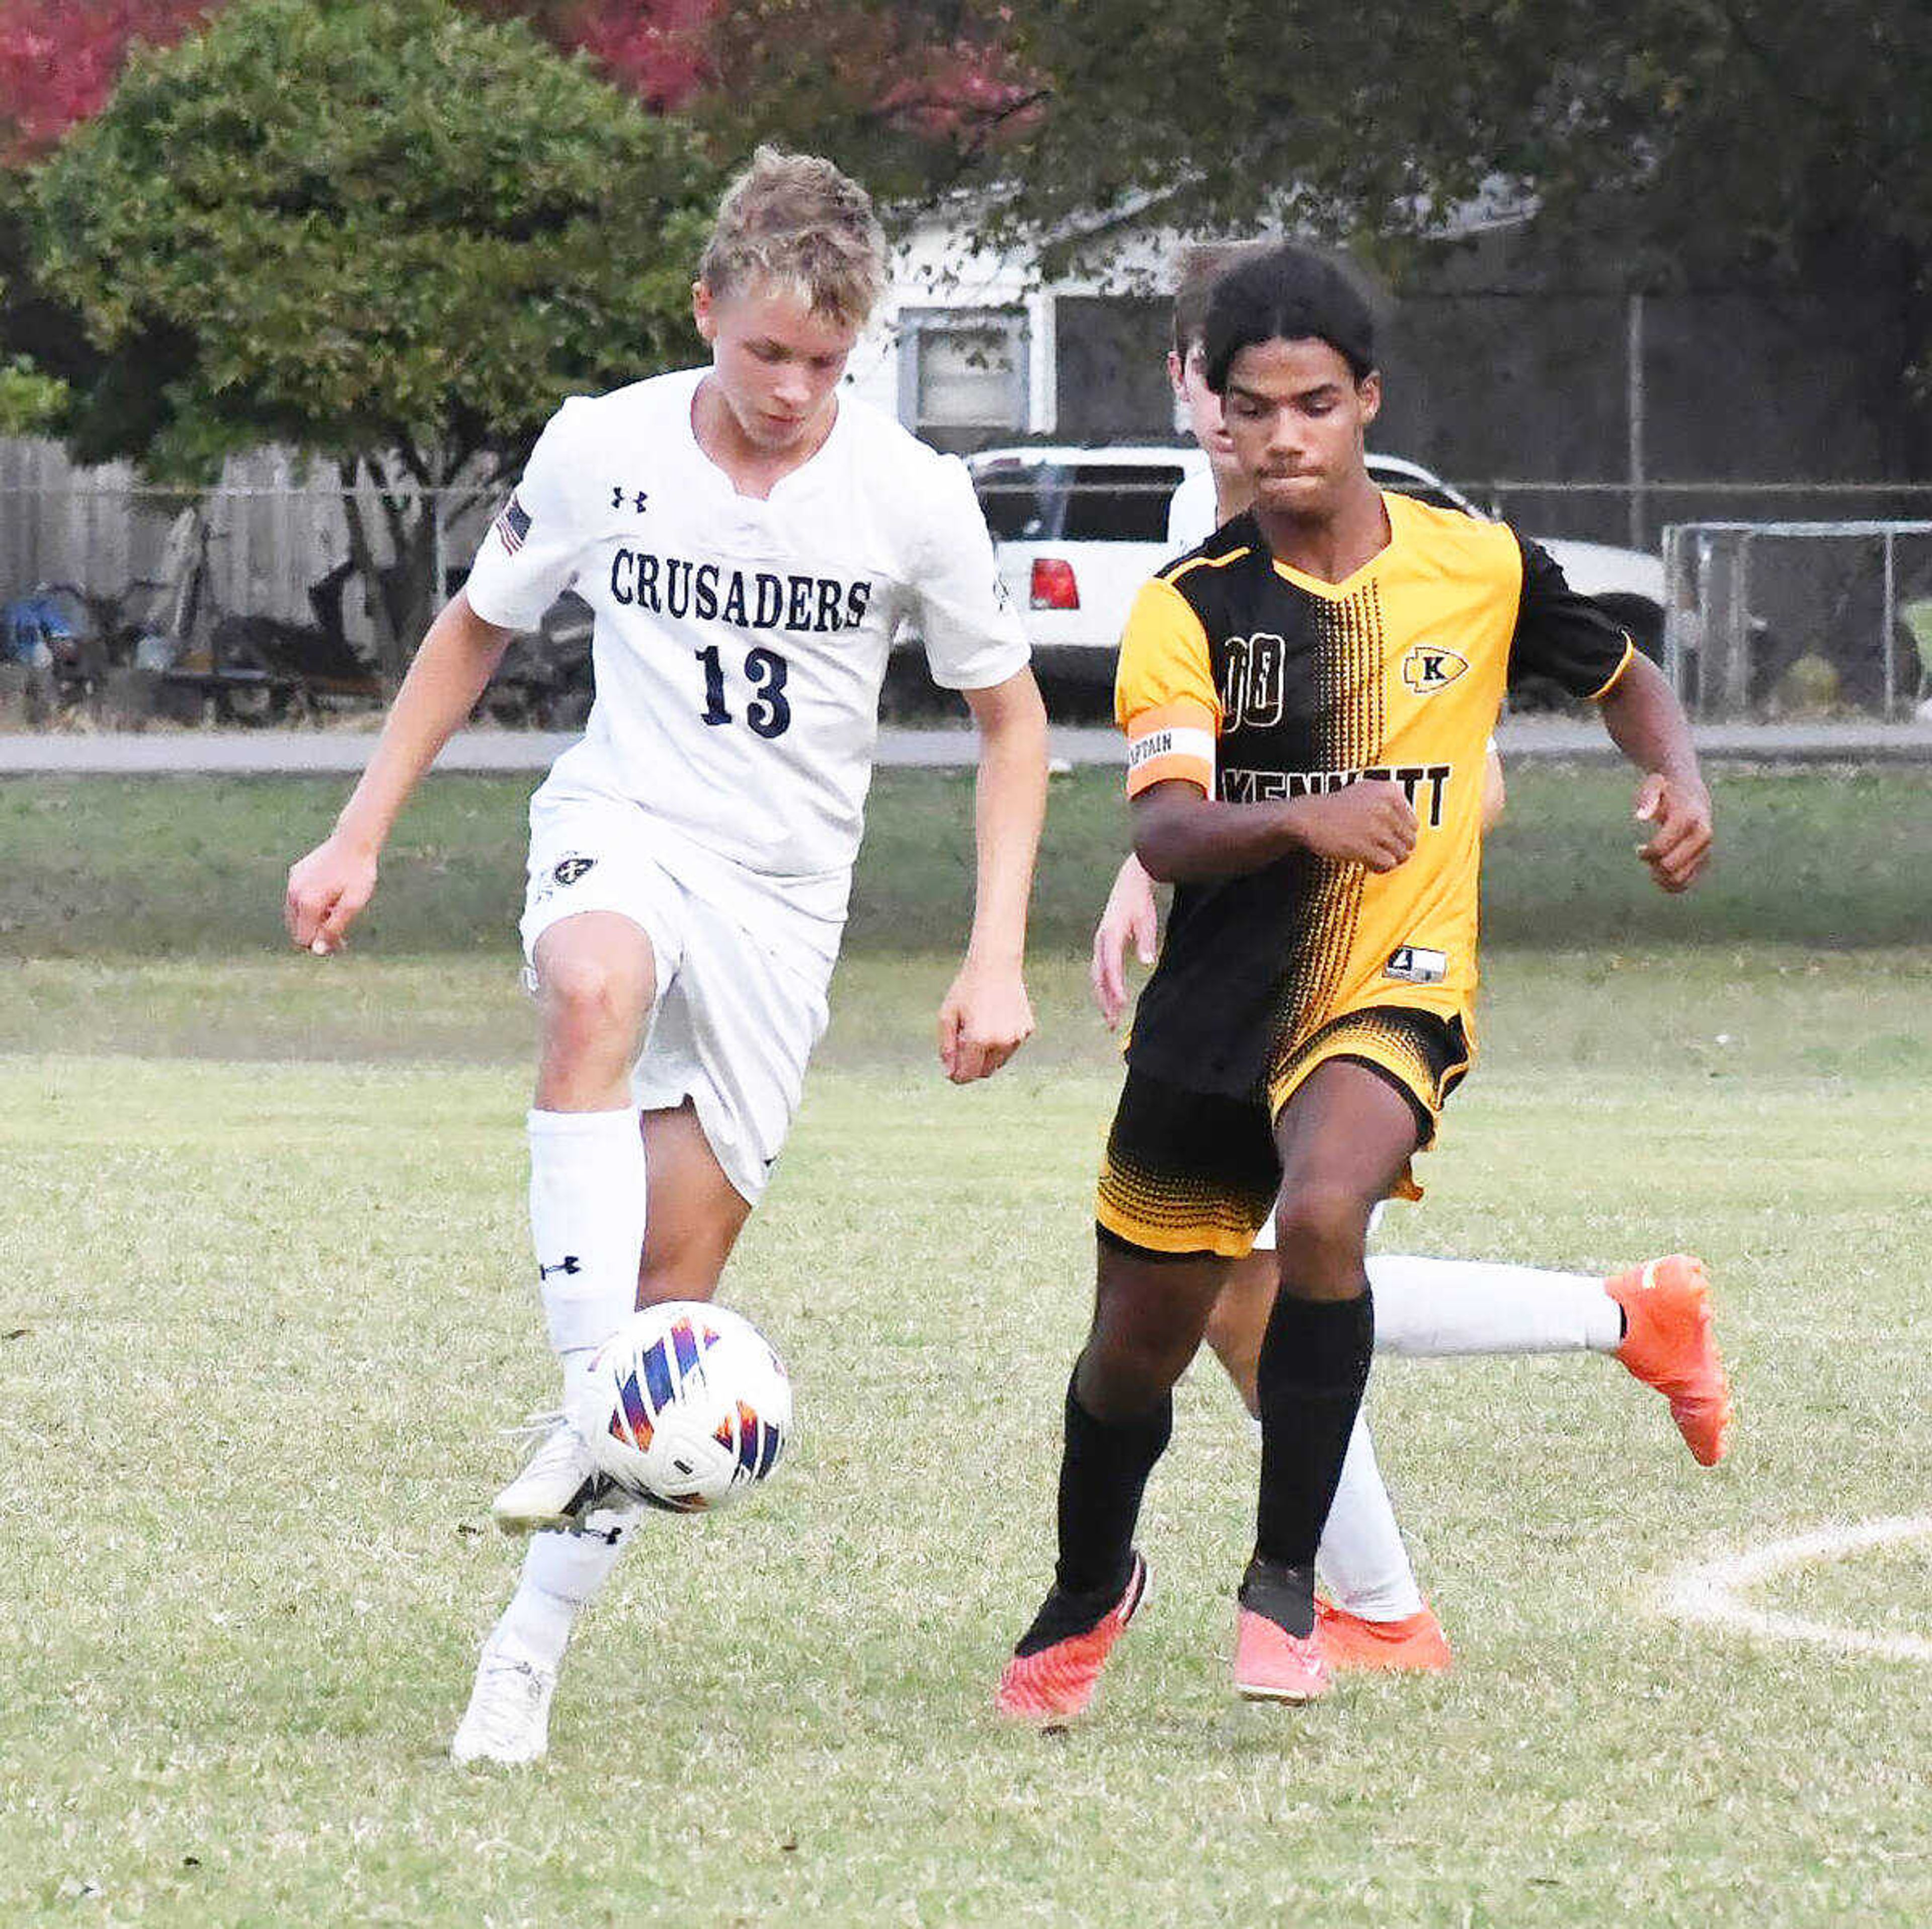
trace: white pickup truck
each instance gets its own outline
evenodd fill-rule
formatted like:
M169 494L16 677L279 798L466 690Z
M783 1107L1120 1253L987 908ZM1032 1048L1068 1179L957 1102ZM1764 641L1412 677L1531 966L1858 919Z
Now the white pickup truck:
M1111 679L1118 639L1135 592L1172 555L1166 538L1170 499L1184 480L1205 471L1206 458L1194 447L1126 445L1097 447L1034 446L988 449L967 458L1010 592L1023 613L1040 668L1078 680ZM1650 655L1660 649L1666 590L1660 559L1641 551L1589 542L1538 538L1576 590L1598 598ZM1367 466L1378 486L1482 518L1484 512L1426 469L1400 458L1370 454Z

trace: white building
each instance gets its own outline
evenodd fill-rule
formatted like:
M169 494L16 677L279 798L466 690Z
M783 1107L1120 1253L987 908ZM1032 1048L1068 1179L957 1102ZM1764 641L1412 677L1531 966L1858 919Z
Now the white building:
M977 246L969 212L926 217L895 251L889 290L853 357L848 381L856 392L941 447L964 448L1025 435L1062 436L1076 441L1160 433L1173 422L1161 364L1169 329L1168 295L1182 238L1167 230L1126 230L1102 261L1049 282L1041 280L1034 252Z

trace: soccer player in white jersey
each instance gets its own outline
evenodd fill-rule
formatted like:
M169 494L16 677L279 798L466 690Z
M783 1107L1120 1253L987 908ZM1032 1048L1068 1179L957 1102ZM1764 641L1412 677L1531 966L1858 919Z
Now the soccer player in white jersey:
M1377 1254L1367 1262L1376 1306L1376 1349L1412 1357L1591 1352L1616 1354L1639 1379L1664 1391L1699 1464L1712 1465L1723 1454L1731 1412L1723 1369L1708 1330L1707 1288L1701 1265L1680 1255L1610 1278L1493 1263ZM1367 1421L1358 1415L1319 1550L1318 1568L1332 1600L1319 1604L1318 1628L1331 1666L1437 1672L1450 1664L1448 1639L1420 1592L1376 1459ZM1235 462L1217 396L1205 385L1201 337L1209 291L1219 274L1268 247L1256 242L1196 248L1184 257L1177 284L1169 378L1208 466L1188 475L1170 503L1167 542L1177 555L1192 549L1247 506L1250 491ZM1207 1337L1252 1414L1256 1409L1255 1369L1276 1288L1273 1224L1263 1228L1249 1258L1236 1263L1209 1321ZM1131 854L1123 863L1095 934L1090 976L1096 1003L1111 1029L1126 1009L1125 952L1131 945L1144 964L1154 962L1159 922L1151 880ZM1501 770L1492 750L1486 774L1485 828L1500 816L1504 801Z
M780 1152L825 1008L873 759L880 686L896 625L916 616L934 680L963 692L980 734L976 904L965 958L939 1012L939 1058L962 1084L997 1071L1034 1029L1021 968L1027 904L1046 792L1045 714L966 471L837 387L884 277L884 239L865 192L825 160L762 149L725 196L693 291L710 364L565 404L550 422L460 592L429 630L336 831L291 872L286 911L297 945L332 952L374 890L378 855L405 798L475 704L510 638L572 586L595 610L596 703L583 741L563 754L533 799L523 943L541 1018L540 1060L530 1126L531 1219L544 1315L569 1396L599 1344L639 1303L709 1296ZM561 1420L492 1509L506 1530L533 1533L517 1594L488 1640L453 1752L459 1760L530 1761L545 1752L550 1696L574 1621L610 1572L634 1513L613 1512L580 1438Z

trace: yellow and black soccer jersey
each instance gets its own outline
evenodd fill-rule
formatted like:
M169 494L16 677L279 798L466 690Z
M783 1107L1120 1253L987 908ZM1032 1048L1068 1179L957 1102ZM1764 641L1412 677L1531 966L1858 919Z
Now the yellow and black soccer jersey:
M1315 1031L1343 1012L1400 1005L1468 1022L1475 986L1481 795L1486 747L1510 680L1545 676L1578 696L1606 695L1632 658L1630 639L1597 605L1571 590L1555 562L1508 527L1388 494L1389 544L1349 578L1331 585L1275 560L1252 518L1240 516L1142 588L1129 618L1119 656L1116 716L1129 741L1128 793L1179 778L1226 802L1262 802L1331 790L1370 776L1401 783L1420 821L1414 852L1393 872L1379 874L1296 850L1258 872L1178 887L1160 962L1139 1000L1127 1054L1133 1067L1194 1090L1266 1099L1276 1072Z

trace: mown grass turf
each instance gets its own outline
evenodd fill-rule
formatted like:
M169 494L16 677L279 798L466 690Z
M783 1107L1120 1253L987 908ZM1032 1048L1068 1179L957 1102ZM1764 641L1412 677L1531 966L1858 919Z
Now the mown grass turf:
M1492 950L1479 1009L1480 1078L1497 1069L1520 1069L1586 1083L1599 1066L1693 1072L1717 1088L1791 1072L1828 1077L1932 1077L1932 950L1834 952L1766 946L1576 951ZM234 959L28 958L0 965L0 1050L250 1059L526 1065L532 1058L535 1024L514 958L503 952L397 958L358 950L322 962L280 950ZM958 960L953 953L860 954L844 959L832 986L832 1024L814 1062L818 1070L901 1068L917 1076L933 1058L933 1020ZM1089 1004L1084 960L1049 952L1035 955L1028 974L1040 1027L1022 1064L1110 1071L1117 1049Z
M898 1070L830 1069L816 1081L775 1196L749 1232L730 1292L782 1341L801 1388L796 1455L767 1496L730 1517L656 1526L585 1628L559 1699L551 1764L527 1776L454 1772L440 1754L465 1692L474 1642L512 1584L514 1552L486 1529L486 1497L515 1456L492 1430L549 1392L520 1227L521 1072L508 1066L232 1064L56 1057L0 1065L0 1142L16 1204L0 1235L0 1505L9 1606L0 1640L0 1920L130 1922L1181 1923L1916 1923L1932 1910L1932 1839L1922 1799L1932 1705L1913 1671L1661 1625L1642 1611L1648 1578L1684 1556L1900 1510L1932 1479L1932 1382L1914 1336L1925 1269L1924 1182L1872 1150L1932 1134L1922 1081L1832 1074L1714 1084L1697 1069L1496 1070L1472 1086L1400 1241L1434 1250L1598 1265L1694 1239L1715 1268L1744 1417L1732 1463L1699 1474L1652 1395L1601 1359L1378 1368L1382 1450L1460 1660L1448 1681L1353 1684L1306 1714L1241 1714L1226 1690L1228 1598L1246 1539L1253 1461L1246 1427L1211 1371L1192 1376L1144 1526L1160 1589L1090 1726L1064 1740L1000 1732L986 1711L998 1659L1045 1582L1058 1392L1085 1316L1088 1182L1112 1084L1105 1072L1027 1070L965 1094ZM1928 1632L1910 1557L1832 1576L1838 1617Z
M1838 772L1714 766L1720 842L1716 867L1690 906L1658 894L1632 857L1631 782L1604 768L1522 764L1510 772L1510 808L1486 863L1485 920L1492 942L1521 947L1786 943L1826 948L1932 944L1925 878L1932 866L1932 766ZM287 865L326 832L347 789L343 779L182 778L0 781L0 956L226 956L274 946ZM512 948L522 889L528 780L440 776L425 785L402 821L358 941L392 955ZM972 879L970 773L892 770L879 773L853 897L848 952L886 953L950 947L964 929ZM1118 772L1084 770L1054 780L1034 921L1036 949L1084 952L1096 910L1126 843Z
M520 1222L530 1023L506 940L517 838L510 786L430 785L364 944L324 964L277 948L280 870L340 796L334 786L164 783L0 790L0 1922L779 1924L1916 1924L1932 1918L1932 1701L1924 1670L1661 1624L1646 1609L1652 1578L1683 1558L1924 1508L1932 1485L1932 1371L1917 1334L1932 1252L1932 948L1922 943L1925 788L1918 778L1740 779L1720 794L1732 841L1721 890L1612 918L1597 896L1640 886L1610 779L1525 770L1491 868L1492 926L1535 934L1491 953L1480 1070L1455 1102L1423 1208L1393 1216L1396 1247L1596 1268L1688 1244L1711 1259L1743 1414L1732 1460L1698 1472L1653 1396L1604 1359L1378 1365L1373 1396L1382 1458L1459 1660L1446 1681L1352 1683L1308 1713L1238 1712L1226 1689L1229 1595L1251 1522L1253 1448L1227 1389L1198 1368L1144 1522L1156 1586L1090 1725L1062 1739L1001 1732L986 1709L998 1660L1046 1580L1060 1394L1088 1313L1091 1171L1118 1079L1078 956L1118 834L1110 787L1083 778L1060 796L1034 982L1042 1034L999 1080L956 1093L928 1063L966 874L938 838L968 808L955 779L912 779L874 818L855 948L793 1142L727 1288L782 1345L800 1389L796 1451L770 1491L732 1516L653 1526L585 1627L558 1696L551 1762L532 1774L458 1773L442 1752L516 1555L487 1528L487 1498L517 1458L494 1430L552 1395ZM1765 1604L1850 1626L1929 1636L1922 1544L1778 1581Z

